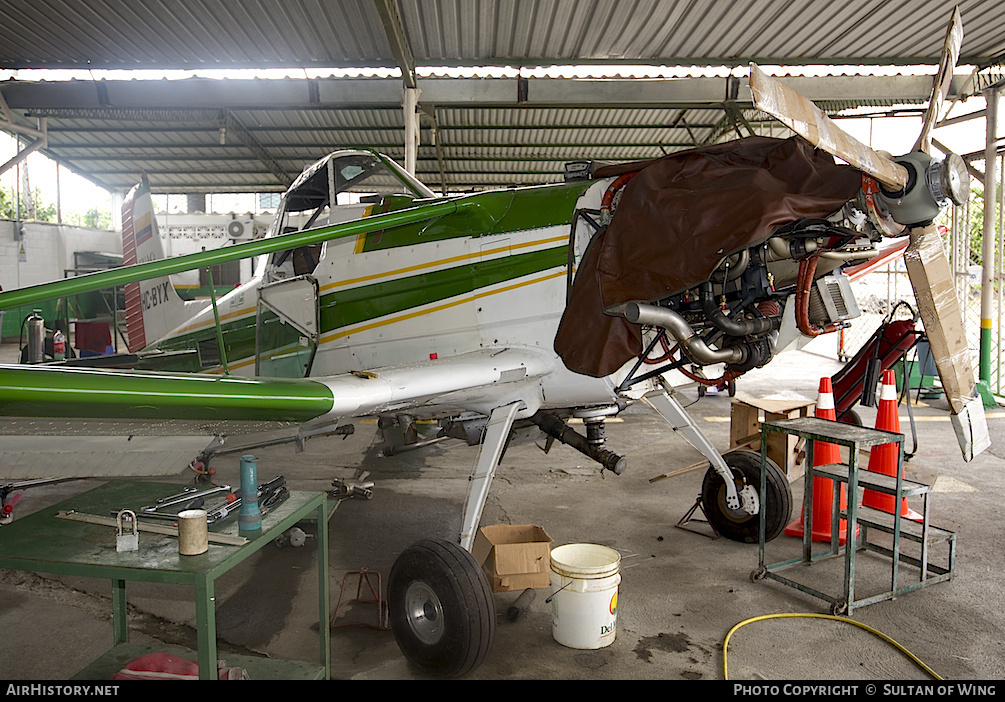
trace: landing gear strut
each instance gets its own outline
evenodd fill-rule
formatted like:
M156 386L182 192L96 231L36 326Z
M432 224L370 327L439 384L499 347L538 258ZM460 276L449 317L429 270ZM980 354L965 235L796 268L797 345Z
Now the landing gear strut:
M764 504L759 504L760 472L760 454L752 451L736 450L723 455L718 452L671 393L667 391L650 393L642 399L649 405L708 459L711 465L704 478L701 495L701 505L708 521L717 534L733 540L748 543L758 543L760 511L765 509L766 527L766 541L776 537L788 522L791 510L792 495L785 475L778 466L769 460L766 468L767 486Z

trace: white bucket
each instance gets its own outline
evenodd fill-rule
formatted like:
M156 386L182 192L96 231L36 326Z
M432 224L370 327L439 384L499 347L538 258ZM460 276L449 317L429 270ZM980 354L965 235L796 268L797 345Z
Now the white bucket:
M593 544L569 544L552 549L550 583L552 591L553 637L560 644L577 649L597 649L610 645L615 640L616 632L618 589L620 581L620 554L611 548Z

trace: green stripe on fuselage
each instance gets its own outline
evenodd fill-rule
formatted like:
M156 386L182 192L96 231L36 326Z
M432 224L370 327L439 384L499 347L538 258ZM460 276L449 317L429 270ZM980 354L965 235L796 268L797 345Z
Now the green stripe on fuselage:
M321 296L321 334L328 334L342 328L470 293L475 290L567 265L567 247L563 245L554 248L471 263L337 291ZM248 316L221 324L228 359L233 362L255 356L255 315ZM273 313L263 313L263 339L274 338L282 342L270 344L261 351L264 356L295 349L298 338L296 332L282 324ZM155 350L168 351L196 348L200 342L206 343L215 338L215 327L205 329L166 340L151 348Z
M321 303L321 324L324 334L344 327L459 296L483 288L566 265L566 245L545 250L509 256L352 288L323 296Z
M478 207L466 209L434 220L366 233L362 252L369 252L463 237L480 237L570 224L579 198L596 181L580 181L569 183L488 191L475 195ZM415 205L412 201L386 198L381 213Z

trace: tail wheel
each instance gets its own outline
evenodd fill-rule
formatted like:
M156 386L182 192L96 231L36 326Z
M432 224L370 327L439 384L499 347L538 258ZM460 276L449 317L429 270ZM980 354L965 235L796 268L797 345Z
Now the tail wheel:
M726 486L720 474L710 467L706 473L702 487L702 503L708 521L720 535L735 541L747 543L757 543L759 536L759 514L752 515L743 510L734 510L726 505ZM759 508L765 511L765 541L769 541L780 535L790 519L792 500L791 490L784 472L769 458L766 465L766 496ZM761 459L759 453L746 450L738 450L724 454L723 459L734 475L734 483L738 492L748 483L759 492Z
M492 592L486 577L469 552L445 540L422 540L409 547L395 561L388 580L388 596L391 628L401 651L409 661L430 674L442 677L458 677L472 671L482 663L493 643L495 628L495 605Z

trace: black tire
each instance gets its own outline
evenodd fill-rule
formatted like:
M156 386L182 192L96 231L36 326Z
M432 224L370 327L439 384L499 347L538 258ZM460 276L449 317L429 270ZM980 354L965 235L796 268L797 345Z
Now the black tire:
M856 411L852 409L848 409L840 418L840 422L860 427L864 426L862 419Z
M706 517L717 533L731 540L746 543L759 543L759 516L749 514L741 510L732 510L726 504L726 493L725 484L714 468L710 467L706 473L702 487L702 502ZM765 541L770 541L782 533L791 516L792 494L784 472L768 458L767 471L766 496L761 508L765 510ZM758 492L760 488L760 470L761 458L758 452L746 450L736 450L723 455L724 460L735 476L735 484L738 492L748 483Z
M460 677L480 666L492 646L495 630L495 605L492 592L486 577L470 553L450 541L429 539L416 542L397 558L391 570L388 582L388 598L391 628L400 649L407 659L427 673L440 677Z

